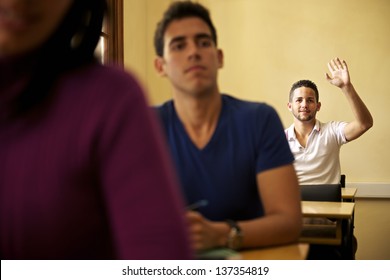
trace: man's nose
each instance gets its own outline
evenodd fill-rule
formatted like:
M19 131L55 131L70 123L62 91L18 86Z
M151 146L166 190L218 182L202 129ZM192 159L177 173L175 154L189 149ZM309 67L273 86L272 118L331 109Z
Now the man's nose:
M199 51L200 49L197 43L196 42L192 42L188 44L188 54L189 58L200 58L200 53Z

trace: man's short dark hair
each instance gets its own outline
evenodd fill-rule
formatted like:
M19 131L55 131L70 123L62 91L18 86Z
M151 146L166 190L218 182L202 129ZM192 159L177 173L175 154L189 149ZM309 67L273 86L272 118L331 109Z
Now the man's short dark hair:
M163 56L164 48L164 34L168 26L172 21L185 18L191 17L195 17L199 18L205 22L209 26L211 33L212 38L216 46L217 44L217 35L216 30L212 22L210 15L209 10L202 6L201 4L189 1L181 1L177 2L173 2L165 12L161 21L157 25L154 37L154 45L156 54L161 57Z
M290 90L289 97L289 102L292 102L293 94L294 90L298 88L303 87L311 88L315 93L316 102L320 101L319 100L319 93L317 87L315 83L309 80L299 80L293 84Z

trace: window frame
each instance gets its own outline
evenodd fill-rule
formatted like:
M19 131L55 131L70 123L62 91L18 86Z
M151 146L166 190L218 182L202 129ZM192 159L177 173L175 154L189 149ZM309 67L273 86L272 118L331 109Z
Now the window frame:
M106 0L108 8L107 14L108 20L105 20L103 26L101 38L101 48L100 52L101 60L103 64L114 64L123 68L124 64L123 43L123 0Z

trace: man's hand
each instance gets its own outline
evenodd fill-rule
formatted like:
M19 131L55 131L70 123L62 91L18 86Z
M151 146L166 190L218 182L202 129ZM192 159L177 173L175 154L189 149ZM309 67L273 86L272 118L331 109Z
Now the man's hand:
M217 247L223 246L226 242L227 233L229 228L227 223L219 222L214 222L210 221L205 218L199 213L195 211L187 211L186 217L189 224L190 237L190 241L194 250L197 251L201 251ZM226 233L223 232L226 230Z
M348 68L346 62L343 60L338 59L340 58L334 58L336 59L332 59L328 64L328 67L331 74L326 73L326 79L332 84L340 88L351 85L350 84L350 78Z

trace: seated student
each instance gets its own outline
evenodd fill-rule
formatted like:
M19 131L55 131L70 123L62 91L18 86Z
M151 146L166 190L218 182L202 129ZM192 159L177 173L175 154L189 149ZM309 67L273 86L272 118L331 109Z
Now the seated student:
M200 4L187 1L180 1L172 4L166 11L155 32L155 49L157 56L154 64L159 74L168 78L172 85L173 99L157 108L181 181L184 194L188 204L207 199L208 204L197 211L188 211L187 215L193 248L198 251L225 246L234 249L281 244L297 241L301 230L301 213L298 183L293 166L293 158L286 141L281 122L275 110L266 104L245 101L220 93L217 82L217 74L223 63L223 53L217 46L217 34L207 9Z
M316 115L321 107L321 102L319 102L319 93L316 85L311 80L300 80L293 84L290 90L289 97L288 108L292 113L294 117L294 123L288 128L285 131L290 148L295 158L294 164L300 185L321 184L339 184L341 176L340 159L339 155L341 146L359 137L372 127L373 123L373 119L369 111L357 93L351 82L347 65L345 61L335 57L328 64L330 75L326 74L327 80L333 85L339 87L350 105L355 118L351 122L337 121L332 121L323 123L316 119Z
M134 77L118 69L100 65L93 55L100 36L106 0L58 0L10 1L0 0L0 235L0 259L187 259L192 257L184 215L184 204L179 194L179 189L168 154L162 144L161 129L146 102L144 94Z
M348 68L345 61L337 58L330 61L328 65L331 74L326 74L327 79L331 84L340 88L351 107L354 118L351 122L337 121L332 121L323 123L316 119L316 114L321 108L321 104L317 87L312 81L306 80L298 81L292 85L289 96L288 108L294 116L294 122L290 127L285 130L286 136L292 152L295 158L294 164L300 185L309 184L339 184L341 175L340 160L340 147L344 144L356 139L373 126L373 120L371 114L359 96L351 83Z

